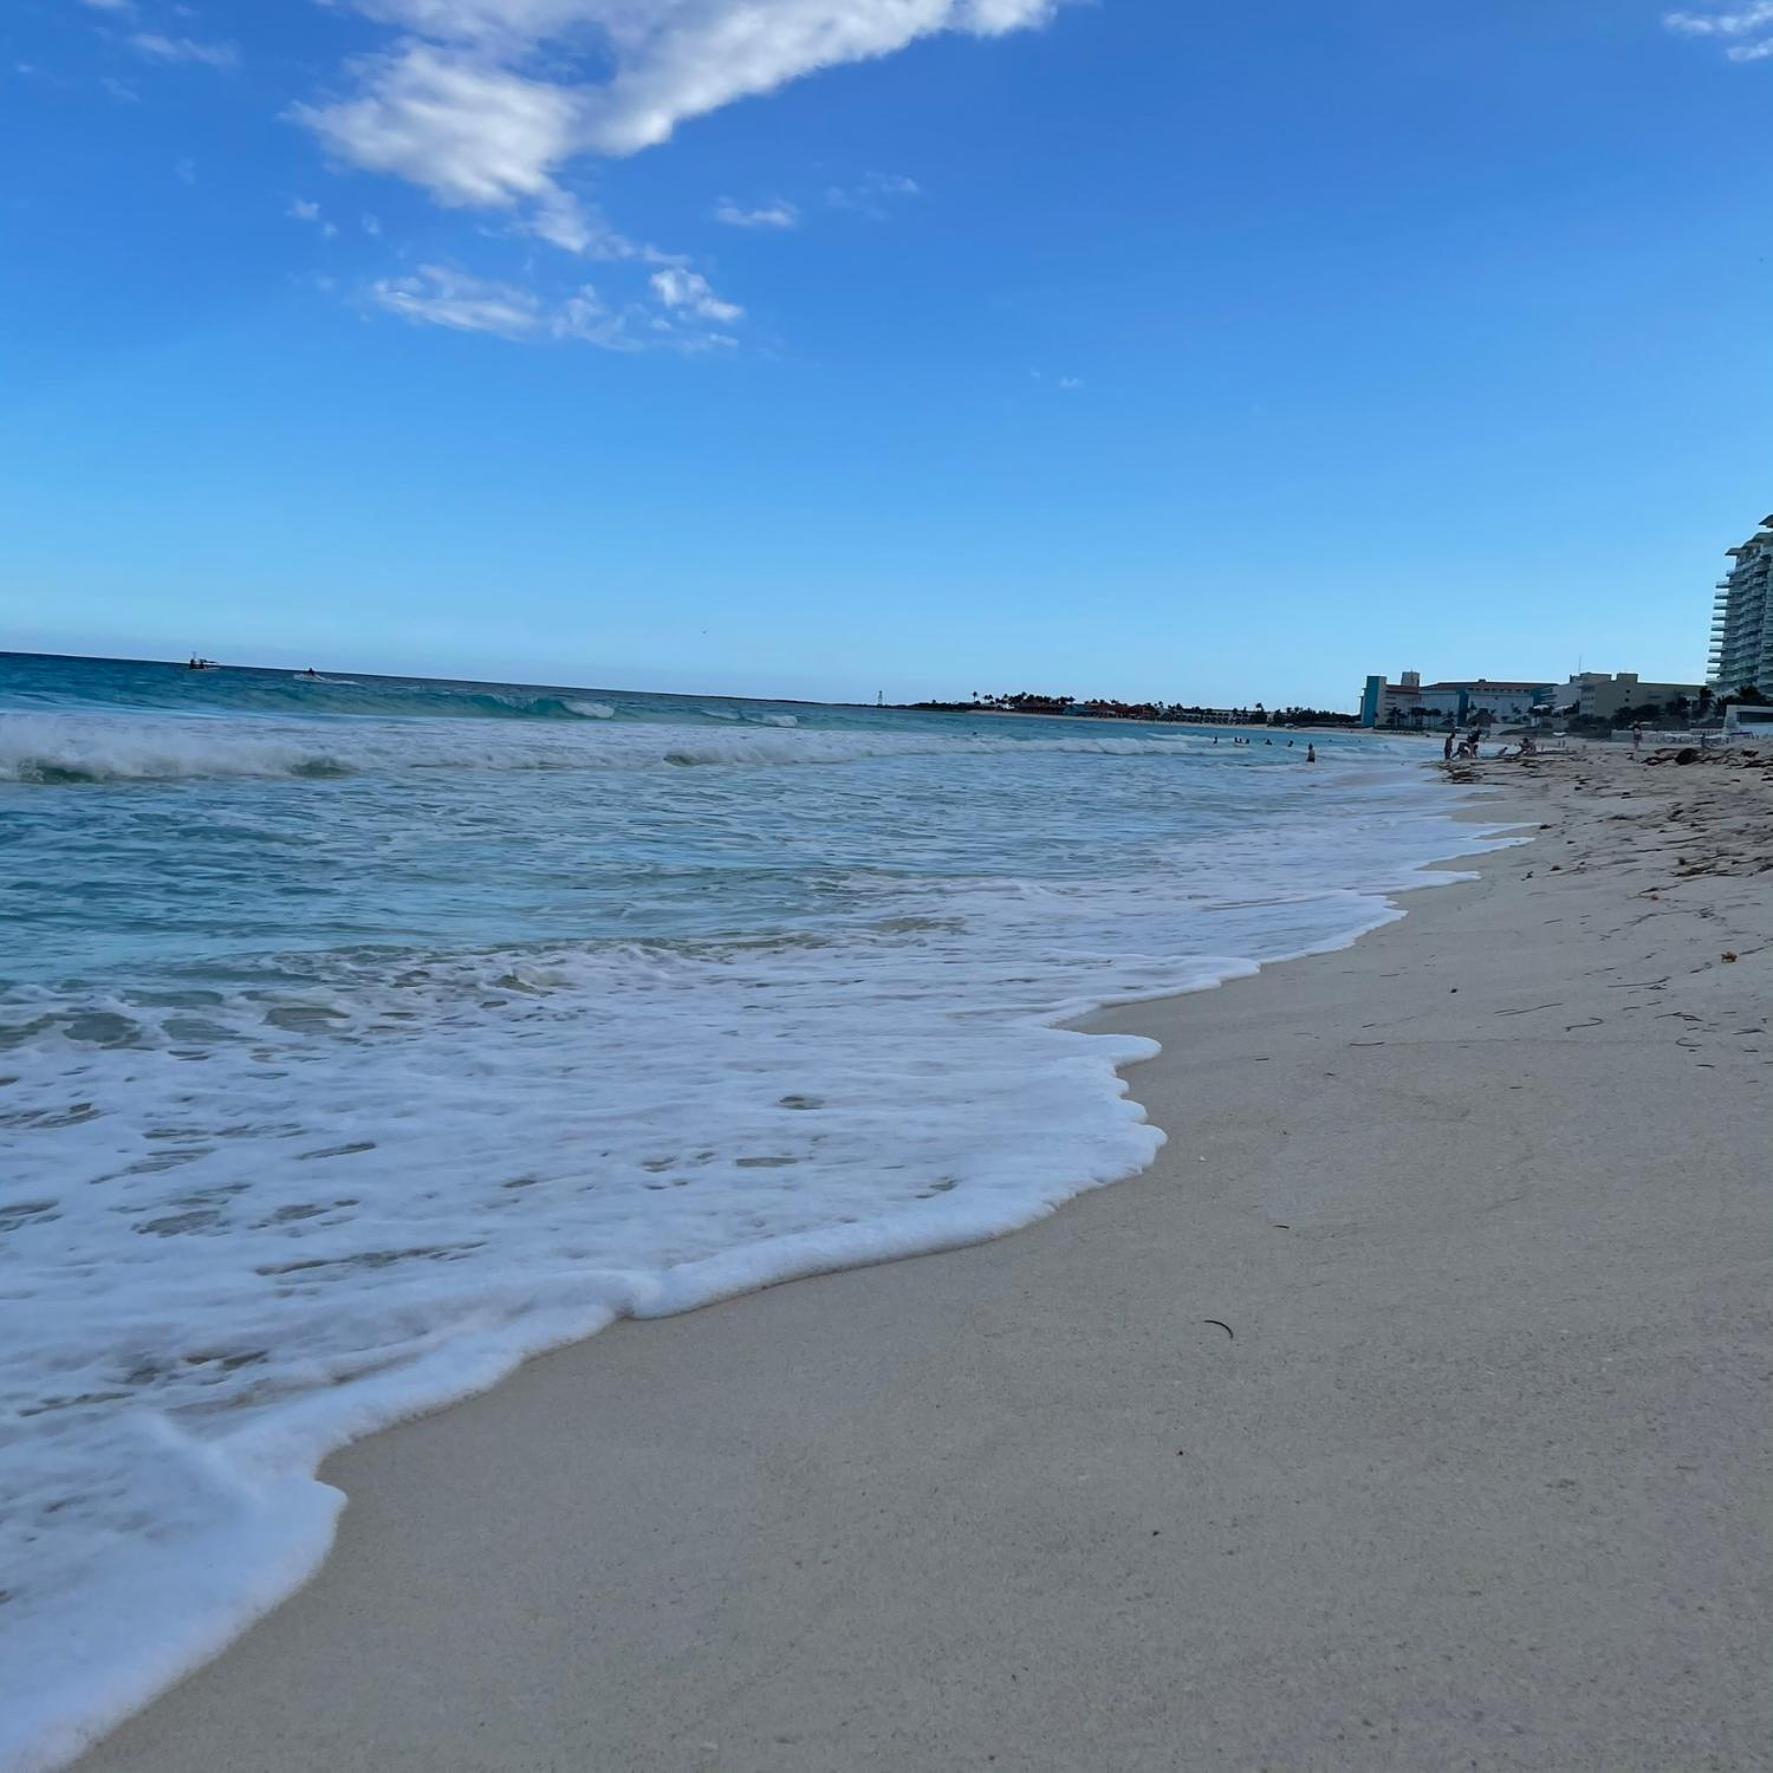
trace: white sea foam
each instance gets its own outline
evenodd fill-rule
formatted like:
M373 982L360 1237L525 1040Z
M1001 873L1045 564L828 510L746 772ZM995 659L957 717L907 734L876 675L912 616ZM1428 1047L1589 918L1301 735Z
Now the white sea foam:
M197 718L36 713L0 713L0 781L47 784L93 781L164 780L188 777L336 775L352 767L329 745L304 732L241 732L236 724Z
M760 717L774 732L605 724L618 712L611 704L572 700L561 704L590 725L440 721L421 724L381 719L341 719L328 724L294 720L227 720L171 714L136 715L0 712L0 780L34 784L231 777L326 776L388 770L642 769L663 766L778 767L851 763L873 757L960 756L1038 752L1109 755L1180 754L1200 744L1199 739L1088 734L1010 740L965 734L806 730L786 714Z
M639 845L609 913L620 926L632 901L663 928L670 870L700 856L673 833L720 838L682 895L704 932L667 940L604 939L235 953L170 976L104 972L95 937L80 970L0 993L0 1657L13 1701L0 1710L0 1769L63 1763L111 1723L211 1653L313 1569L342 1499L311 1475L328 1450L491 1383L533 1351L594 1332L618 1315L669 1313L787 1277L964 1243L1022 1226L1079 1192L1144 1167L1164 1137L1128 1097L1116 1069L1156 1049L1060 1026L1096 1004L1210 986L1263 961L1338 946L1393 915L1384 895L1416 882L1420 863L1473 845L1396 766L1326 763L1317 773L1219 761L1217 777L1188 770L1188 743L1106 734L970 741L931 734L559 726L471 736L375 724L328 730L357 768L410 772L343 812L362 821L361 848L324 856L323 878L405 857L419 870L408 922L437 898L438 869L486 823L533 805L532 825L497 825L511 894L504 919L576 882L603 850ZM98 746L78 734L87 764L238 757L292 736L251 722L177 723L194 749L176 752L154 722ZM214 849L195 859L217 901L226 891L218 860L288 825L308 848L301 784L269 782L201 827ZM584 768L654 769L590 779L496 777L468 798L440 769L514 768L564 745ZM135 824L103 805L68 850L162 841L150 806ZM290 905L319 888L256 863L240 870L240 905ZM138 907L161 942L176 922L180 881ZM765 768L763 775L682 775L665 763ZM776 763L855 764L792 778L766 773ZM150 849L146 885L183 858ZM356 826L328 817L330 843L351 843ZM593 821L624 790L607 835ZM470 852L461 865L477 885L487 871Z

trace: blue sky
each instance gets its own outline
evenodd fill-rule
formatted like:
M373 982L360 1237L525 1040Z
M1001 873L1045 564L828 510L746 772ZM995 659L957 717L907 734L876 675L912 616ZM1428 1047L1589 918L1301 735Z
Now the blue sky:
M1721 554L1773 506L1773 285L1766 215L1773 0L1443 0L1280 0L1258 7L1157 0L643 0L11 0L0 33L0 646L543 679L605 686L868 698L1004 688L1352 706L1365 671L1539 676L1577 666L1697 678Z

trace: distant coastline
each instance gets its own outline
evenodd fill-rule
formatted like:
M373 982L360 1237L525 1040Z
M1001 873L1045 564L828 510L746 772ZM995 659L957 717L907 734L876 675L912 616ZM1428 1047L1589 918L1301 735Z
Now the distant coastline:
M1077 699L1065 696L1022 692L1010 695L976 696L968 701L929 700L888 706L902 712L1001 715L1173 725L1353 729L1360 727L1359 714L1296 705L1268 710L1261 702L1222 708L1154 702L1126 703L1110 698Z
M886 704L881 712L952 713L991 718L1063 720L1080 724L1159 726L1209 726L1230 731L1271 731L1283 727L1287 730L1333 732L1360 731L1357 718L1351 716L1345 721L1310 722L1278 721L1271 723L1255 717L1241 722L1219 719L1101 714L1097 713L1051 714L1024 710L965 705ZM1408 733L1396 735L1387 733L1381 736L1412 736Z

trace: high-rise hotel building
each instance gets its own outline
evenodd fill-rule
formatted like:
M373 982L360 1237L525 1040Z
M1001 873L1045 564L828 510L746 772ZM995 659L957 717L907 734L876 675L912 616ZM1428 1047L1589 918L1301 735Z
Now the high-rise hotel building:
M1726 551L1735 563L1725 579L1720 580L1714 604L1708 682L1719 691L1731 691L1752 685L1773 696L1773 515L1769 515L1758 532L1744 543Z

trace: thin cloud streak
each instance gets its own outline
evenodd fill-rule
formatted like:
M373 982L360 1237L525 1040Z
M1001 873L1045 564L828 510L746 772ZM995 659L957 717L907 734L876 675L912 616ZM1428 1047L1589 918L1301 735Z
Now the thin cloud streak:
M237 46L223 42L202 42L187 37L171 38L155 32L136 32L128 39L137 52L148 59L170 64L198 64L221 70L231 70L239 65L241 58Z
M1773 23L1773 0L1754 0L1753 4L1733 12L1706 14L1672 12L1664 15L1664 23L1670 29L1682 34L1701 36L1732 36L1743 35Z
M1773 0L1751 0L1750 4L1730 11L1703 13L1680 11L1666 13L1663 18L1664 27L1678 34L1699 38L1733 39L1756 34L1773 26ZM1726 58L1735 63L1749 63L1773 57L1773 35L1753 43L1732 42L1726 49Z
M780 198L755 208L746 208L729 198L720 201L713 213L715 220L725 225L742 229L789 230L798 226L800 216L797 206Z
M738 341L704 323L730 321L743 316L738 306L720 301L702 278L692 273L665 270L651 279L658 303L653 309L634 302L619 310L609 307L594 286L585 283L562 300L550 302L532 290L509 281L480 278L448 267L427 264L412 275L376 280L367 291L369 304L415 325L496 336L514 343L585 343L611 352L630 353L663 349L692 355L733 346Z

